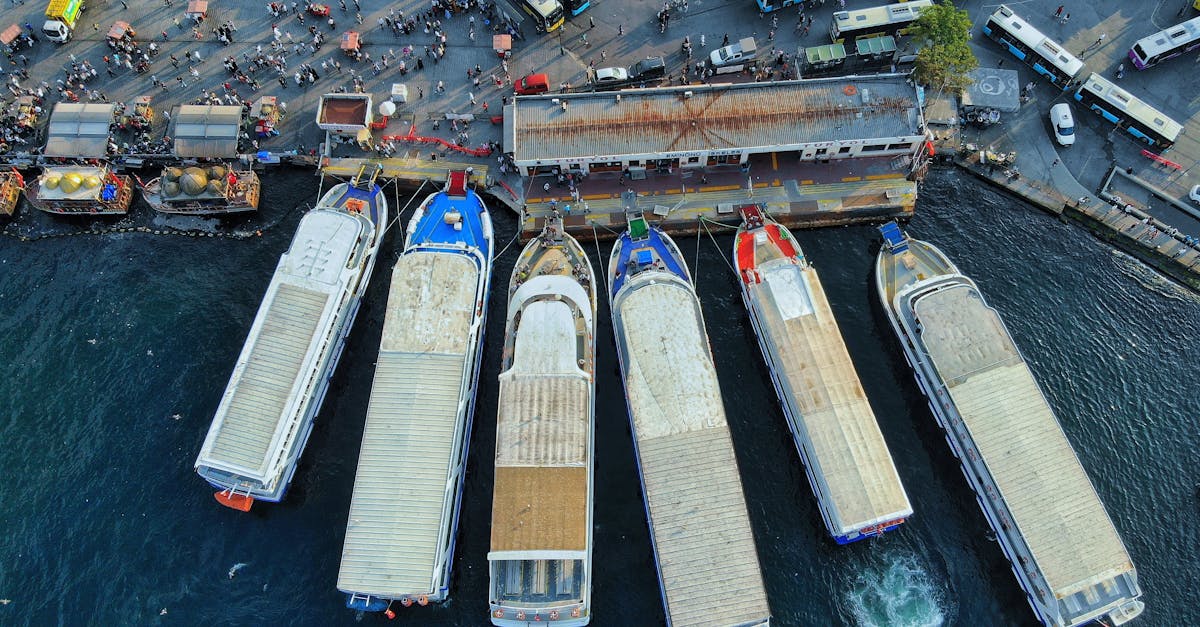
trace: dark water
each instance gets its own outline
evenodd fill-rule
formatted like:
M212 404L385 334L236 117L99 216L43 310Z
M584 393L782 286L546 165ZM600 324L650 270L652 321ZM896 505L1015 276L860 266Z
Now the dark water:
M191 467L270 275L316 185L309 174L283 172L266 175L262 238L239 239L167 237L142 234L90 235L25 243L0 238L0 526L1 625L256 624L324 625L385 622L380 616L358 617L344 609L335 582L389 276L401 242L393 232L287 501L242 514L218 506ZM910 233L935 242L978 282L1018 338L1139 568L1148 608L1139 625L1200 625L1197 502L1200 300L1081 231L949 172L937 172L926 185ZM776 625L888 625L1029 624L1032 616L902 358L868 281L878 237L865 227L799 232L800 243L817 266L916 511L909 525L883 539L839 548L826 536L726 264L730 235L679 240L690 261L698 250L698 283L727 404ZM663 620L608 317L602 304L598 377L594 625L656 625ZM480 625L486 623L486 565L501 316L491 318L450 603L402 611L398 623L426 625ZM497 213L498 240L507 241L516 225L511 215ZM515 246L495 263L499 285L511 270ZM503 290L496 290L491 307L499 312Z

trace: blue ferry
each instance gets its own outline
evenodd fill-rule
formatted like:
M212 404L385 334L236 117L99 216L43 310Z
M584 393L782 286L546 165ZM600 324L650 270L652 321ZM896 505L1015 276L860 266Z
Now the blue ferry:
M348 609L394 614L393 604L405 607L445 601L448 593L479 371L493 256L493 227L487 207L470 185L470 171L451 171L445 188L427 197L407 225L405 247L394 267L351 503L337 585L346 594Z

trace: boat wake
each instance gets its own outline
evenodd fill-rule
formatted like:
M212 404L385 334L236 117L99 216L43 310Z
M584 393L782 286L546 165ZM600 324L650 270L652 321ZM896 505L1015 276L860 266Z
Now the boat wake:
M947 624L947 609L941 592L936 586L931 575L914 554L898 551L884 551L871 558L873 563L865 566L847 588L843 601L856 624L862 627L935 627Z
M248 565L247 563L236 562L229 570L228 575L229 579L233 579L239 571Z
M1200 296L1137 259L1119 250L1113 249L1112 253L1116 263L1117 270L1138 283L1145 289L1162 297L1184 302L1200 303Z

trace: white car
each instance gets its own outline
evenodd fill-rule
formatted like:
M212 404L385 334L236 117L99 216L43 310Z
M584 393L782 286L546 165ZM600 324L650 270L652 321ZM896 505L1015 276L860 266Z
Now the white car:
M596 83L602 84L607 83L628 81L628 74L626 68L616 67L603 68L596 71Z
M1052 106L1049 113L1050 121L1054 131L1056 141L1063 146L1067 146L1072 145L1075 141L1075 126L1072 113L1070 107L1067 103L1059 103Z
M1194 203L1200 204L1200 185L1196 185L1191 188L1189 195L1189 197Z

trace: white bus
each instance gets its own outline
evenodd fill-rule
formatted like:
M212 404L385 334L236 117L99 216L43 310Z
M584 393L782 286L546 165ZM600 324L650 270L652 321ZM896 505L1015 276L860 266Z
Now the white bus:
M1170 148L1175 142L1183 128L1181 124L1145 103L1096 73L1092 73L1076 92L1075 99L1090 109L1147 144L1163 149Z
M1127 54L1137 69L1145 69L1166 60L1200 47L1200 16L1188 21L1139 40L1134 45Z
M1018 16L1007 6L1001 5L988 19L983 28L984 34L1007 48L1013 55L1029 64L1040 74L1046 77L1061 89L1067 89L1068 85L1083 70L1083 62L1069 52L1060 44L1051 40Z
M933 5L932 0L911 0L913 1L850 11L834 12L830 28L831 39L835 43L852 44L856 39L887 35L898 36L907 32L907 28L918 19L922 11Z

